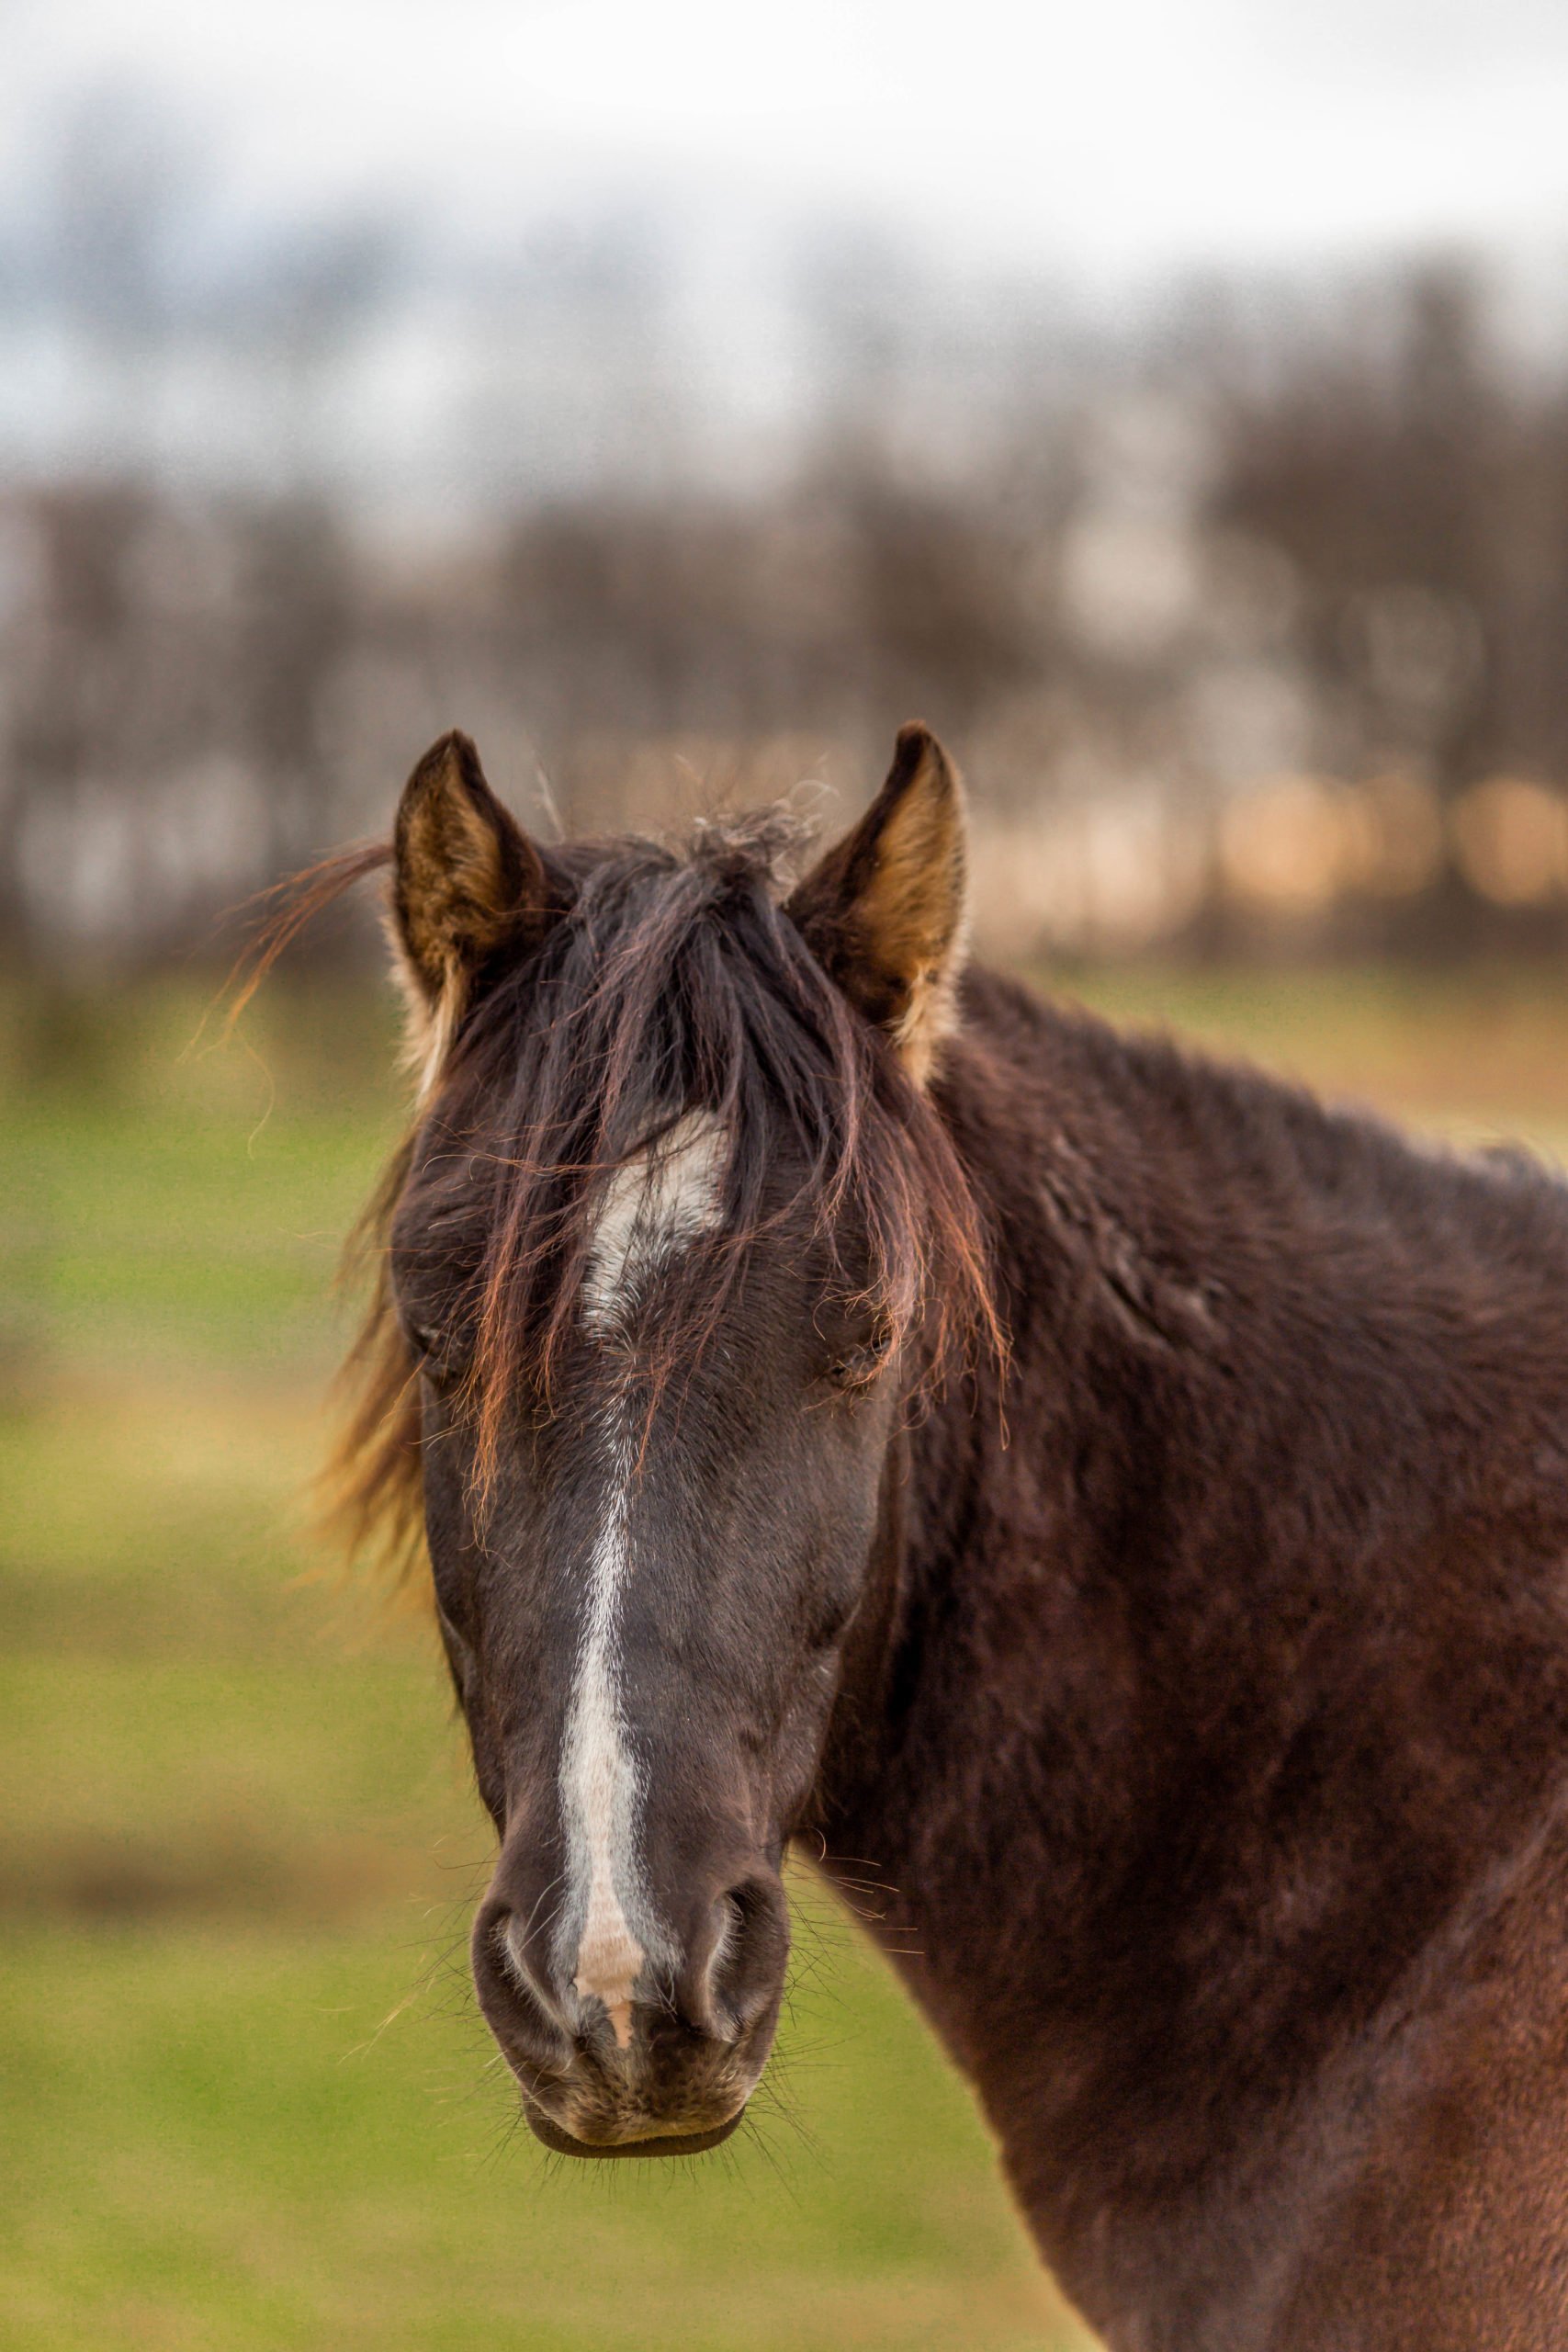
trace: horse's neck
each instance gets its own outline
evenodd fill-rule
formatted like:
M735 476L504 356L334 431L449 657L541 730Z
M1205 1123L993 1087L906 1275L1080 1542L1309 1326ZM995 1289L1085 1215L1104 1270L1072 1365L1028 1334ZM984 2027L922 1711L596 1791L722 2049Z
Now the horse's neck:
M1142 1079L1132 1067L1107 1077L1108 1115L1057 1121L1022 1009L1003 1001L996 1030L950 1081L953 1123L997 1210L999 1271L1016 1351L1003 1402L993 1374L949 1392L908 1434L820 1794L827 1850L890 1887L880 1934L985 2099L1021 2189L1049 2244L1073 2200L1128 2199L1131 2175L1187 2179L1294 2096L1369 2024L1487 1862L1527 1835L1568 1726L1568 1644L1528 1586L1557 1538L1497 1519L1495 1564L1518 1560L1516 1592L1464 1565L1418 1490L1441 1466L1406 1458L1425 1407L1399 1414L1399 1363L1361 1409L1337 1390L1337 1359L1292 1360L1267 1312L1211 1289L1175 1178L1168 1227L1147 1192L1119 1197L1115 1142ZM1568 1361L1521 1341L1538 1411L1568 1411ZM1513 1407L1494 1350L1484 1401L1499 1427ZM1299 1114L1260 1093L1259 1125Z
M1128 1665L1120 1577L1102 1572L1162 1441L1151 1430L1143 1357L1168 1352L1183 1315L1201 1313L1188 1289L1139 1264L1116 1198L1114 1161L1083 1140L1097 1114L1092 1101L1064 1123L1054 1068L1064 1039L1044 1012L983 985L966 1045L943 1084L943 1106L990 1212L999 1304L1012 1340L1009 1370L984 1357L914 1417L891 1455L869 1592L855 1629L820 1794L827 1843L910 1892L928 1943L969 1938L969 1954L949 1956L968 1977L1003 1915L1010 1943L1026 1908L1061 1924L1089 1891L1094 1869L1124 1838L1134 1790L1148 1791L1149 1761L1126 1697ZM1075 1084L1096 1084L1069 1026Z

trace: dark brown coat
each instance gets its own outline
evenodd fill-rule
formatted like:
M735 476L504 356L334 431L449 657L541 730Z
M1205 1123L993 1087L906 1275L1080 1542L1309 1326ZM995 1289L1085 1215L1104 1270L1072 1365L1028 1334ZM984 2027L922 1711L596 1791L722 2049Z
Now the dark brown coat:
M1001 1311L1013 1338L1005 1443L997 1402L943 1404L907 1442L903 1540L821 1779L821 1822L831 1850L874 1857L902 1894L896 1964L981 2094L1020 2199L1060 2281L1119 2352L1546 2352L1568 2333L1568 1193L1523 1158L1454 1159L1258 1077L1131 1039L976 974L937 1101L995 1213Z

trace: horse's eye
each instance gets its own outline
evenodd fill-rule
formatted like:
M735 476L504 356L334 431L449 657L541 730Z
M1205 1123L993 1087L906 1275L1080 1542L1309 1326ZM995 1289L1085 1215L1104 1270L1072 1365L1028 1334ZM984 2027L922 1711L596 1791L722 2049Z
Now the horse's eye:
M885 1366L893 1350L893 1334L889 1329L880 1329L861 1343L840 1354L831 1368L831 1376L836 1385L852 1390L868 1386Z
M463 1368L459 1350L455 1347L451 1335L434 1327L405 1318L403 1326L405 1336L418 1361L418 1370L438 1386L448 1384L461 1377Z

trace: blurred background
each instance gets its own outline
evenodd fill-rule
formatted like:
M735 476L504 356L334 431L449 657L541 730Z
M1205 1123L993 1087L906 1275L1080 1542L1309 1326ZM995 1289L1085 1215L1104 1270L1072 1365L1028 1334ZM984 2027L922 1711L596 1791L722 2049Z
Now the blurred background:
M834 825L859 808L904 718L935 723L971 779L981 948L1126 1019L1168 1023L1449 1134L1568 1145L1568 21L1548 0L1131 0L1101 11L836 0L743 12L711 0L268 0L197 13L170 0L0 4L0 1072L6 1209L0 1271L0 2337L7 2346L703 2347L1063 2347L1077 2341L1024 2248L972 2109L854 1930L805 1894L802 1959L773 2107L726 2157L669 2174L565 2175L522 2141L464 1988L463 1928L489 1849L426 1633L367 1593L311 1581L300 1508L340 1329L327 1298L338 1240L399 1126L392 1024L367 918L322 924L220 1049L199 1024L237 944L234 904L344 837L383 831L412 759L448 724L476 734L497 787L542 832L680 823L716 805L788 794Z

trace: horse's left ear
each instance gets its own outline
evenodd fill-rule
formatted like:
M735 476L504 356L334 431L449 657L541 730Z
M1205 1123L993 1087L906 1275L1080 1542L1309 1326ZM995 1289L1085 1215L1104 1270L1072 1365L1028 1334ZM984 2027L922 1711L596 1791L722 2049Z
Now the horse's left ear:
M966 822L963 782L936 738L918 722L900 729L890 772L866 815L818 865L793 893L785 908L832 978L868 1018L890 1036L918 1085L929 1079L940 1045L956 1023L956 983L963 965L967 932Z
M438 740L417 764L404 787L396 817L390 929L409 1012L411 1057L421 1073L423 1093L434 1085L479 973L498 950L540 928L547 918L548 889L538 850L491 791L471 739L456 729Z

